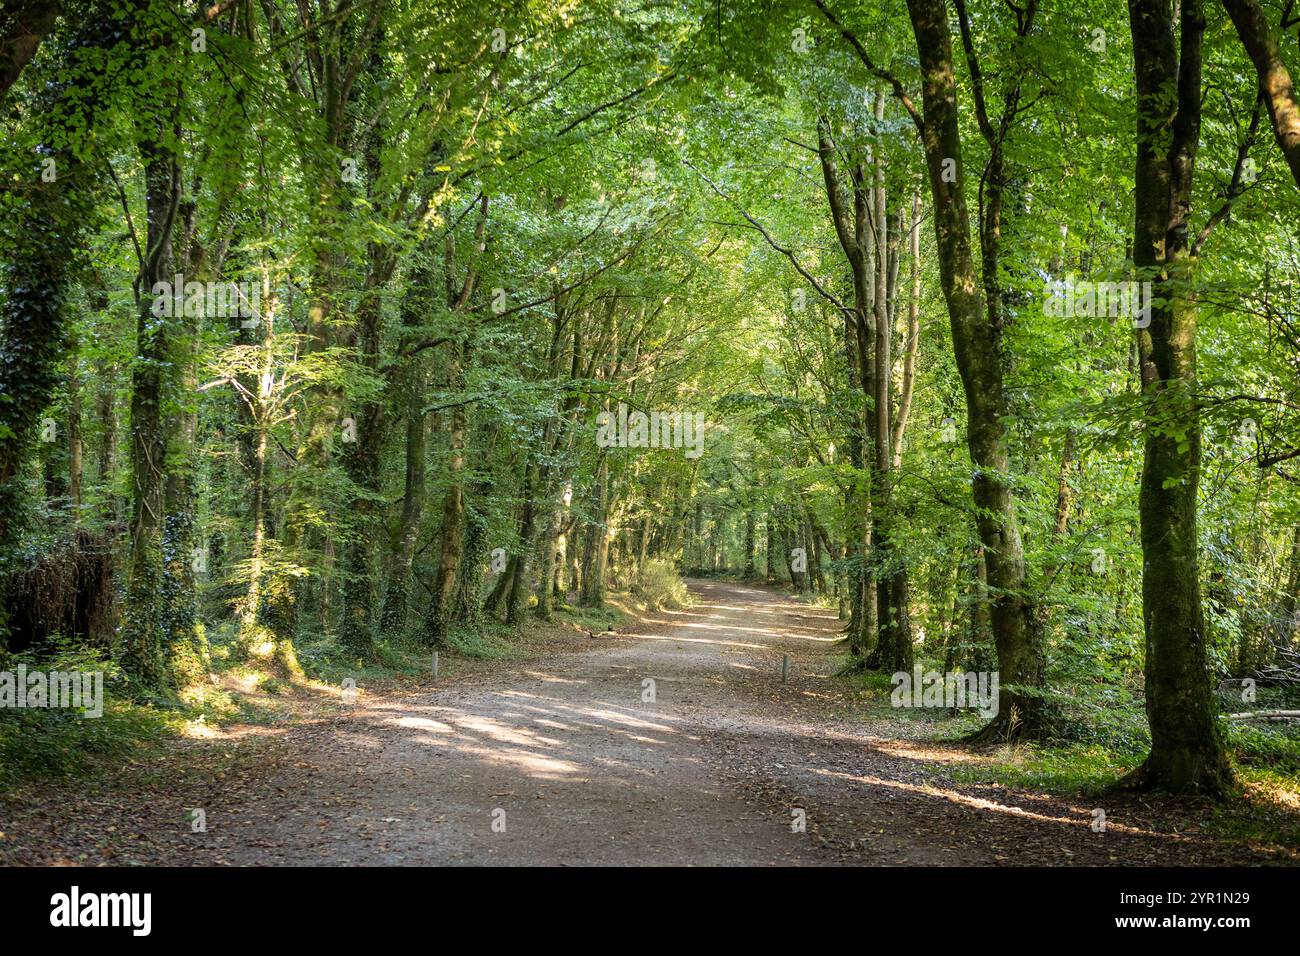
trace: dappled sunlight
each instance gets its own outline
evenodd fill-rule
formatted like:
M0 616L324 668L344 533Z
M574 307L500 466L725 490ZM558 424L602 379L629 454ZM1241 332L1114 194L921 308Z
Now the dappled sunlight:
M670 731L673 729L663 725L650 723L638 714L621 712L610 708L617 706L601 701L593 701L588 705L579 705L569 701L543 697L536 700L547 705L546 712L553 712L557 710L566 710L593 720L610 722L622 725L648 729ZM506 697L514 696L513 692L507 692L500 695Z
M812 700L829 702L833 703L839 701L839 695L832 692L820 692L803 689L798 692L800 697ZM819 677L822 675L809 674L801 675L808 678L814 678Z
M1090 810L1070 807L1081 814L1078 818L1051 815L964 794L957 791L932 785L921 785L899 780L892 780L870 775L855 775L838 771L814 768L810 771L816 775L844 780L932 798L938 798L973 809L1006 815L1028 820L1090 829L1093 819ZM1114 831L1170 840L1180 840L1178 836L1121 824L1108 817L1106 824L1107 833Z
M455 729L450 725L429 718L405 716L388 720L397 726L409 729L416 729L441 733L452 733Z
M813 641L821 643L833 643L838 639L830 636L818 636L790 633L789 628L777 632L771 628L757 628L740 626L732 624L708 624L691 622L681 625L682 627L715 631L740 632L770 636L779 639L789 639Z
M990 757L979 752L950 747L923 740L910 740L891 737L871 736L873 747L882 753L901 758L946 764L980 764L992 762Z
M774 640L803 640L821 643L834 643L842 638L834 616L823 619L791 614L788 610L768 613L756 613L753 606L707 605L708 609L734 611L744 616L739 623L729 615L713 613L700 613L696 610L659 611L656 616L644 615L638 618L641 624L677 629L685 628L746 633L766 637ZM652 636L636 633L610 636L627 639L640 639ZM822 620L832 626L821 626L818 622Z
M690 638L659 635L637 635L638 640L660 641L665 642L710 645L743 648L758 650L769 650L768 645L734 641L712 640L704 638Z
M778 603L762 603L756 602L752 604L734 605L711 603L704 605L712 611L727 611L750 615L758 614L789 615L797 611L803 612L805 610L802 606ZM689 611L678 610L671 612L660 612L685 615L689 614ZM826 620L836 620L833 615ZM717 616L715 613L706 616Z
M1264 796L1278 806L1287 810L1300 812L1300 793L1294 790L1278 789L1250 788L1254 792L1263 792Z
M182 728L182 735L187 738L205 740L211 740L220 739L231 736L201 719L185 721Z
M612 710L588 710L584 712L596 719L605 720L625 726L645 730L654 730L666 733L676 733L675 728L617 712Z
M524 705L519 709L528 713L543 714L549 717L563 716L572 720L573 725L570 730L575 731L581 728L592 729L605 729L618 732L620 727L612 726L596 717L588 706L553 701L547 706ZM527 717L539 725L543 721L536 717Z
M469 709L438 702L419 703L411 702L379 704L358 716L370 715L378 725L414 732L410 742L442 753L474 758L488 767L505 767L535 780L571 780L589 776L595 768L633 778L651 773L638 762L666 747L668 735L678 735L677 729L661 720L602 700L575 701L523 689L498 690ZM610 735L627 754L603 752L591 746L588 735L594 732ZM587 681L554 678L547 672L528 672L533 679L553 687L583 686ZM372 749L379 745L360 724L347 730L349 738L360 747ZM505 707L493 706L499 700Z
M535 671L524 671L523 675L548 683L581 685L587 683L585 679L564 678L553 675Z
M442 752L471 756L490 766L508 766L532 778L547 780L565 779L585 772L584 765L565 754L566 744L557 738L536 734L524 728L514 727L492 718L457 713L448 716L449 723L414 717L388 718L384 723L419 732L413 739L418 744L435 748Z
M503 765L511 767L534 779L549 780L560 780L582 773L582 766L571 761L521 748L497 748L466 740L444 744L452 751L478 758L490 766Z
M1134 803L1107 808L1106 831L1121 838L1103 847L1092 835L1093 808L1046 793L951 780L942 767L1016 760L1021 750L973 751L950 743L903 737L919 730L912 721L855 712L859 697L831 679L830 632L792 633L786 620L756 618L742 602L735 611L664 612L657 633L612 635L616 640L512 669L502 679L477 682L440 681L392 694L380 685L351 702L333 687L292 699L315 710L318 745L299 756L292 769L257 806L273 815L321 797L322 842L302 851L302 860L356 836L356 819L378 821L377 830L413 854L426 852L430 841L451 840L457 861L477 860L491 807L523 815L519 830L568 847L579 832L614 847L642 832L655 832L655 849L697 839L731 848L741 842L707 827L654 831L655 819L700 819L717 806L742 833L760 834L749 850L769 861L772 800L814 806L825 846L900 856L904 862L933 863L947 859L954 833L967 832L972 843L990 848L992 864L1041 856L1048 844L1080 862L1118 861L1118 854L1151 854L1144 840L1158 840L1160 852L1199 853L1208 831L1179 822L1169 826ZM229 734L196 720L186 722L186 732L215 754ZM1255 793L1264 813L1296 813L1295 793ZM411 812L433 800L439 809L434 832L421 828ZM277 724L238 726L237 734L280 739L284 728ZM790 683L780 683L782 649L792 648ZM641 700L648 680L657 682L658 702ZM730 772L761 783L741 792ZM260 846L255 835L244 850Z
M539 742L538 737L530 732L515 728L495 718L469 714L452 716L451 720L457 728L461 728L478 733L497 741L510 744L526 744ZM555 746L555 741L546 742L548 746Z
M534 722L540 725L553 729L567 732L571 732L574 728L570 725L555 720L543 718L534 718Z

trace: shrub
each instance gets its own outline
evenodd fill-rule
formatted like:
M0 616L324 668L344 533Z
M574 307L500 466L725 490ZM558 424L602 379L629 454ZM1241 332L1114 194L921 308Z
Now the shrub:
M685 607L691 603L690 594L672 562L665 559L648 559L639 569L632 591L653 610Z

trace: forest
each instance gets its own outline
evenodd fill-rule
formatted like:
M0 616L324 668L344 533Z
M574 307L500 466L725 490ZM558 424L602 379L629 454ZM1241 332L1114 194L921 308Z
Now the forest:
M675 731L707 718L837 721L787 747L812 759L850 733L945 748L940 786L955 794L1043 792L1075 809L1081 847L1123 816L1140 835L1096 861L1300 860L1300 305L1300 96L1300 13L1290 0L202 0L4 0L0 14L0 672L0 862L41 862L31 815L49 793L84 794L97 773L135 773L138 753L193 775L281 773L234 729L259 725L281 745L338 702L436 739L474 763L485 840L526 818L496 795L579 779L583 747L641 747L620 707L659 707ZM727 724L740 743L718 752L780 777L776 830L826 796L869 814L870 790L788 778L773 749ZM135 852L106 836L105 858L168 861L191 834L163 781L147 785L177 832ZM571 741L513 721L511 706L557 693L550 726L581 712L595 722ZM58 673L102 676L101 719L54 704ZM564 846L553 819L519 859L604 859L592 846ZM228 824L196 860L223 862L250 839ZM437 800L441 776L411 753L401 758ZM1206 846L1163 839L1192 819ZM285 758L284 789L313 757ZM215 833L221 800L208 790L205 819ZM414 836L401 862L424 860ZM219 749L196 758L179 740Z

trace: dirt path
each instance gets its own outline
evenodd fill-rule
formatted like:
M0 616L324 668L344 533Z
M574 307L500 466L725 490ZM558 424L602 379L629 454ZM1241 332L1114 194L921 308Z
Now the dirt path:
M24 811L6 823L0 858L13 862L297 864L694 864L698 865L915 864L1179 864L1263 861L1264 857L1200 837L1195 822L1136 800L1107 807L1107 832L1092 832L1092 808L996 787L955 787L944 768L971 755L904 737L916 733L905 720L873 724L836 718L848 711L840 685L828 679L830 643L839 635L834 614L787 600L765 589L715 582L692 582L699 603L688 610L656 614L629 633L596 638L580 653L561 654L411 695L362 696L355 706L266 739L251 735L225 764L204 763L151 790L122 789ZM186 806L205 809L207 832L193 833L183 821ZM782 654L791 658L790 682L780 683ZM792 829L796 809L806 816L806 832Z
M233 863L280 863L719 864L816 863L821 859L805 835L738 795L718 766L709 720L745 697L749 687L730 678L728 672L763 666L773 679L774 636L761 592L701 583L702 602L691 610L658 614L665 626L641 625L639 636L617 635L591 640L592 649L424 694L362 702L352 715L300 756L309 766L292 768L291 779L275 781L286 793L260 802L257 813L239 812L236 826L222 827L219 814L208 813L213 849ZM834 619L787 622L824 645ZM815 613L797 606L780 613L810 618ZM303 800L305 790L322 795L320 800Z

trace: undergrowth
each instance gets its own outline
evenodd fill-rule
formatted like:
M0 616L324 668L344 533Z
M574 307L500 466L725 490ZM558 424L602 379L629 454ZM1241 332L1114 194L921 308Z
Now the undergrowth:
M974 751L975 760L950 766L944 770L957 785L990 784L1101 801L1122 777L1141 763L1149 748L1150 740L1140 695L1126 686L1100 685L1079 687L1069 695L1049 695L1071 733L1045 743L1021 743ZM1241 788L1235 798L1206 810L1204 825L1208 833L1228 840L1295 847L1300 845L1300 724L1220 720L1221 730ZM955 743L983 722L971 711L956 713L946 708L892 707L893 683L889 674L870 671L847 671L838 678L852 694L854 719L914 721L926 739ZM1274 709L1300 709L1300 702L1294 689L1259 686L1254 700L1243 701L1239 687L1218 692L1215 706L1221 714ZM923 672L941 666L926 660Z

